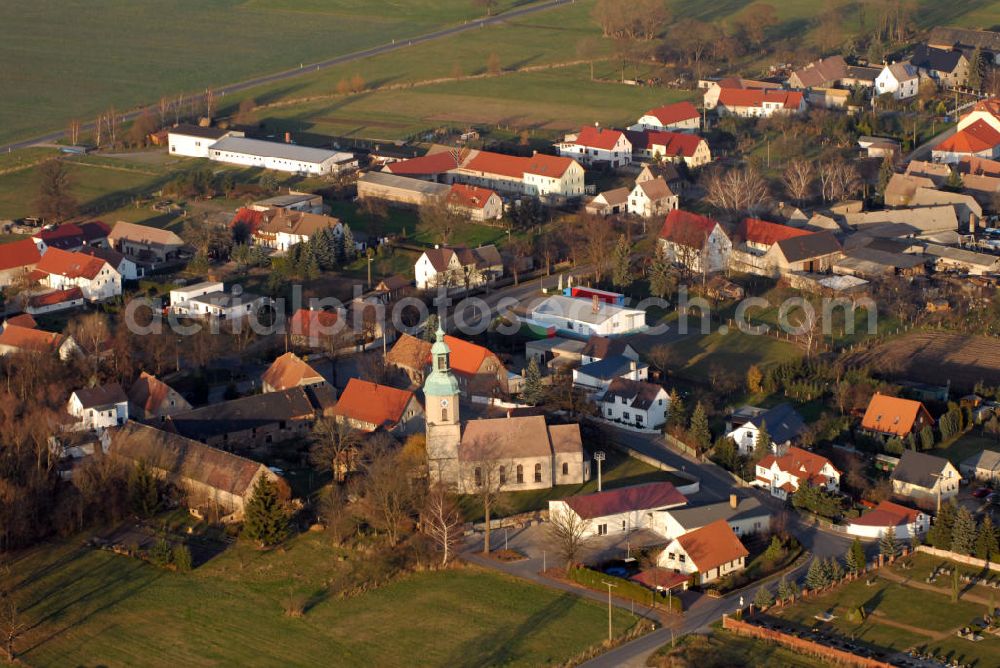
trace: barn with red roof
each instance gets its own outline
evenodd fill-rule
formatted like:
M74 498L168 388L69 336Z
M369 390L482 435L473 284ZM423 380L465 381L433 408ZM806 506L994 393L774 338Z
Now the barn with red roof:
M630 141L624 132L597 126L584 126L577 134L567 135L564 141L556 146L559 155L573 158L585 165L604 165L614 168L626 166L631 163L633 149Z
M665 105L649 110L638 119L637 123L628 129L640 131L646 130L651 131L682 131L693 132L699 130L701 123L701 115L697 108L689 101L683 101Z

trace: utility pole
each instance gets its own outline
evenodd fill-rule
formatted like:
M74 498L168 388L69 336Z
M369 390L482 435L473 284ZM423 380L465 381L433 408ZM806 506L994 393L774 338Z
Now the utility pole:
M594 453L594 459L597 463L598 473L598 492L602 491L602 463L606 458L606 453L602 451L598 451Z
M611 593L611 589L618 586L617 585L606 581L601 582L608 587L608 640L609 646L612 641L613 636L612 625L612 614Z

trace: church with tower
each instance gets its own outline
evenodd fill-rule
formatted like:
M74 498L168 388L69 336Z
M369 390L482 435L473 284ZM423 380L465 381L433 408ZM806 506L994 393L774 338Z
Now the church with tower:
M497 479L502 489L508 491L541 489L564 484L579 484L589 479L589 465L585 460L579 424L548 425L544 416L507 417L462 421L459 400L461 394L458 381L450 367L450 350L444 339L444 332L439 328L431 350L432 368L424 383L427 461L431 482L440 482L462 493L472 493L488 479Z

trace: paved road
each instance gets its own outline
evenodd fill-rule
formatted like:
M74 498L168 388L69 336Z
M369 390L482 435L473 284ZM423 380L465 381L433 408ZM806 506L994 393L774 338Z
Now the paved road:
M519 8L494 16L478 19L408 39L404 39L301 66L296 68L254 78L214 89L214 94L218 97L252 88L260 85L283 81L306 74L312 73L338 65L388 53L488 26L574 2L576 0L550 0L542 3ZM64 137L65 131L57 131L29 139L0 145L0 152L9 152L40 144L56 142ZM141 107L123 114L123 121L131 121L140 115L147 108ZM203 101L204 93L183 98L185 104L197 103ZM81 124L81 132L92 131L94 123Z

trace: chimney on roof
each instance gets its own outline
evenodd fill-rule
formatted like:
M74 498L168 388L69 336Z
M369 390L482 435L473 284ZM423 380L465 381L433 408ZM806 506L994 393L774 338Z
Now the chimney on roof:
M630 368L631 374L634 380L639 381L638 366L636 360L630 360Z
M737 494L733 493L729 495L729 504L732 509L738 509L738 499Z
M434 247L435 251L436 250L440 249L440 244L435 244Z
M511 418L512 414L512 409L508 408L506 412L506 416L508 419Z
M538 151L537 150L533 150L532 155L533 156L537 155Z
M600 309L600 301L598 295L592 295L592 313L599 313Z
M285 132L284 141L288 144L292 143L291 134L290 132Z

